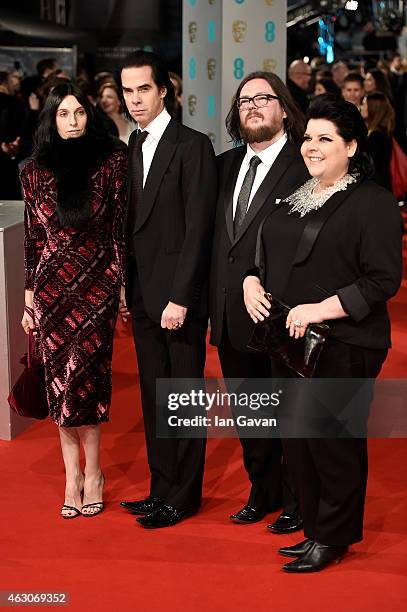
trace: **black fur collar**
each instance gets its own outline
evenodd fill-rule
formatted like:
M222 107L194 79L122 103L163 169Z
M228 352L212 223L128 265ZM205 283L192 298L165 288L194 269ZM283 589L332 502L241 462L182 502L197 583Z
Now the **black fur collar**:
M57 213L61 226L78 228L89 220L91 213L91 177L94 172L107 158L113 151L122 147L111 138L100 138L86 134L84 136L65 140L57 136L55 143L38 160L42 165L53 173L57 184Z

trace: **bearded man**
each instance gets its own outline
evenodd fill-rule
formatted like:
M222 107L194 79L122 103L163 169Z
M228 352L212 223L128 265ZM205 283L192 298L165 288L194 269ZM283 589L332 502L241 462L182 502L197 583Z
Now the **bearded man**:
M219 183L210 283L211 343L217 346L223 377L244 379L240 391L255 378L271 378L270 361L266 356L252 352L246 347L253 329L253 324L244 307L242 284L245 273L254 266L256 242L259 225L278 199L290 193L309 177L298 146L304 134L303 115L296 106L287 88L278 76L269 72L256 72L247 76L239 86L226 121L226 126L232 140L243 144L222 154L217 158ZM302 527L295 496L285 469L282 470L282 454L280 440L275 438L245 437L240 429L239 434L243 452L243 461L251 483L251 491L246 505L230 516L232 522L249 524L262 520L267 513L283 508L282 515L268 528L274 533L290 533Z

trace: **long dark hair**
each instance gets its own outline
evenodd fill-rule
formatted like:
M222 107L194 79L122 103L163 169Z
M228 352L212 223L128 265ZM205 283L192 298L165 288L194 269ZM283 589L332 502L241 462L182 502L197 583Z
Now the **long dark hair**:
M152 73L152 77L159 90L166 87L166 94L164 98L164 106L172 117L175 107L175 96L174 87L171 81L167 67L163 59L155 53L142 50L137 50L126 57L121 64L120 77L120 97L125 114L129 120L134 120L128 110L122 93L121 70L128 68L138 68L150 65Z
M38 128L35 137L35 143L33 157L39 158L50 151L54 146L57 139L58 133L56 125L56 115L58 108L67 95L73 95L83 107L87 116L86 133L101 138L106 138L103 130L95 118L93 108L84 93L73 83L68 82L57 85L49 94L45 102L44 107L40 114Z
M278 98L280 104L287 116L284 120L284 127L289 140L296 143L300 143L303 137L304 131L304 117L302 113L296 105L288 89L281 79L274 73L262 71L256 71L246 76L241 82L233 99L231 107L226 119L226 128L233 141L242 141L242 136L240 126L240 119L239 110L236 103L245 84L254 79L263 79L269 83Z
M367 73L370 73L373 78L375 82L375 91L379 91L383 93L391 100L392 98L392 93L388 78L386 74L381 70L377 68L372 68L367 71Z
M328 93L316 97L308 109L306 116L307 121L311 119L324 119L329 121L335 125L338 133L344 141L348 143L355 139L357 143L357 149L349 164L349 173L354 174L361 174L368 177L372 176L374 169L373 163L366 150L367 128L359 111L355 105L346 101L340 96Z

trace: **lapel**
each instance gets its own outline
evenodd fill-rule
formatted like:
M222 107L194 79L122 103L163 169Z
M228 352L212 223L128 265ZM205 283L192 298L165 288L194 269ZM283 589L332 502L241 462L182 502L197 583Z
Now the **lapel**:
M178 140L178 125L172 118L159 142L152 161L144 188L142 205L138 209L133 233L139 231L148 218L154 205L161 183L162 179L175 152Z
M226 170L226 180L223 198L225 208L226 226L231 244L234 242L233 219L233 195L236 182L243 159L246 153L246 146L242 146L235 150L235 154L231 162L229 170Z
M124 226L125 236L129 236L129 229L132 225L132 221L134 214L133 208L134 204L132 196L132 182L133 174L132 163L132 159L134 148L134 143L136 135L136 129L131 134L129 139L128 148L128 156L127 179L127 205L124 220Z
M275 189L281 177L285 172L289 166L292 159L297 152L295 146L288 142L287 142L277 157L253 198L248 211L240 228L240 230L234 241L235 242L239 241L246 231L257 214L264 204L266 200Z
M336 193L318 210L316 214L311 216L304 228L302 235L298 244L297 250L292 265L296 265L306 260L310 254L321 230L328 219L360 184L360 179L344 190Z

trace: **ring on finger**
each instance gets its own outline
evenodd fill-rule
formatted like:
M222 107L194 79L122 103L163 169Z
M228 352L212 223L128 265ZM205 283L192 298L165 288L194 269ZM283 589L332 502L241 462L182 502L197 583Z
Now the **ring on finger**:
M298 320L294 320L293 323L294 326L297 327L301 328L303 326L301 320L297 319Z

